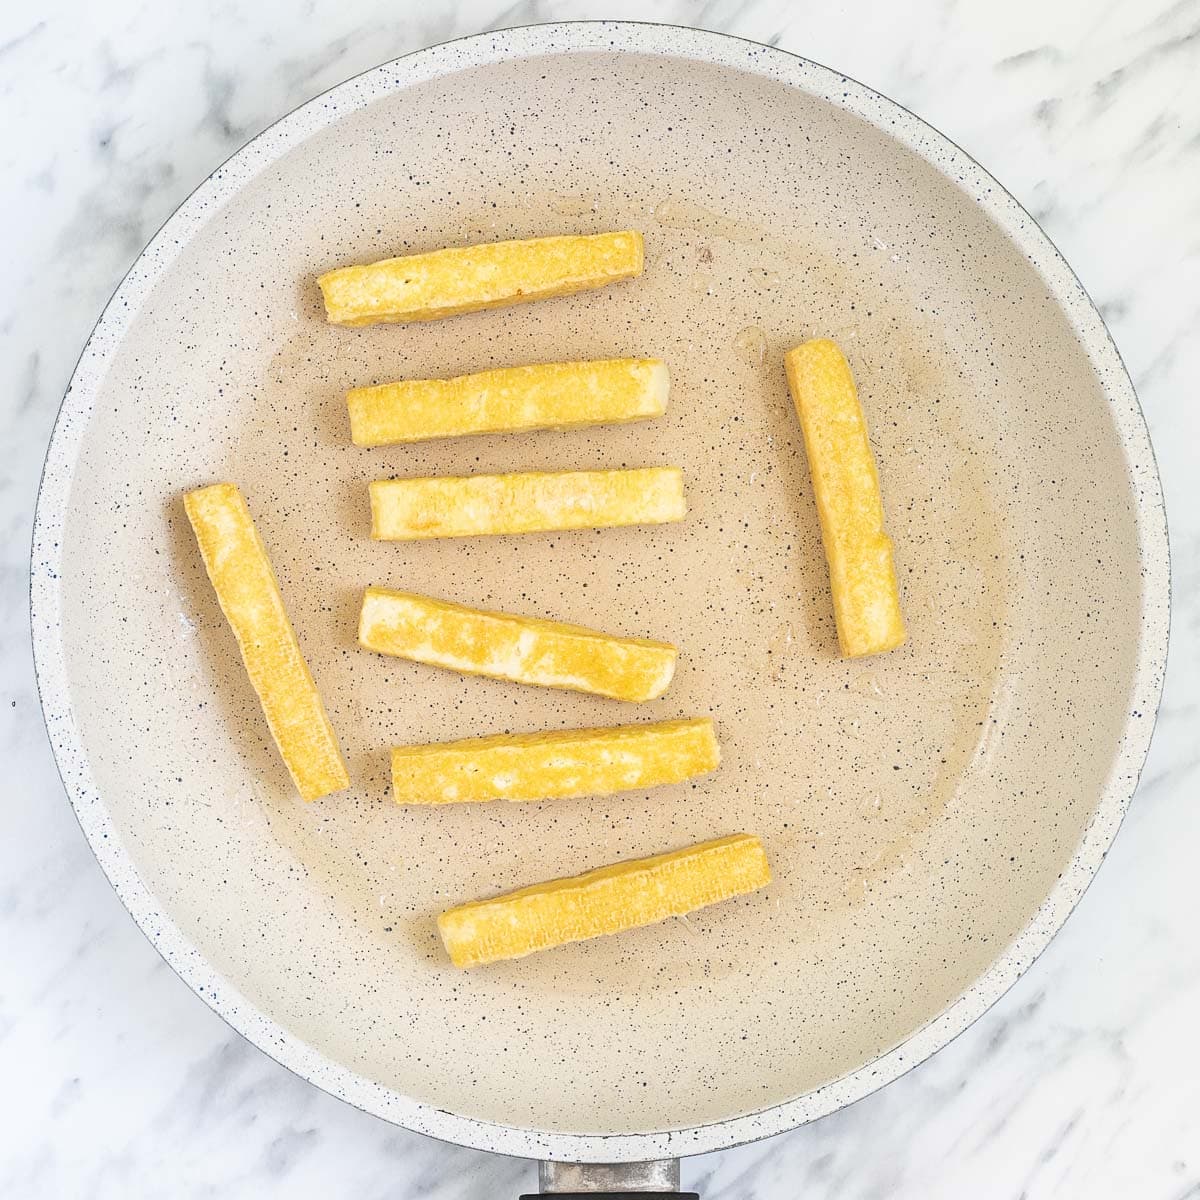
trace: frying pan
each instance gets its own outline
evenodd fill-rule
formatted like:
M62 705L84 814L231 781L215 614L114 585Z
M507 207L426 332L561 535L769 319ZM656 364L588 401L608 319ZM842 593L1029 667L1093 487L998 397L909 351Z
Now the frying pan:
M976 163L901 107L832 71L765 46L692 30L622 23L550 25L483 35L421 51L351 80L282 119L217 170L165 224L106 307L76 369L48 451L31 556L33 627L43 710L66 788L96 855L131 914L176 971L243 1035L315 1084L387 1120L465 1145L542 1159L547 1190L676 1188L678 1159L795 1127L861 1097L930 1055L980 1015L1041 951L1093 877L1130 799L1151 736L1168 636L1168 548L1153 454L1130 381L1093 305L1033 220ZM432 918L451 903L740 830L762 835L776 875L771 888L675 922L463 974L445 962ZM387 801L387 747L396 742L712 713L725 762L708 780L609 799L405 810ZM634 717L617 702L458 676L370 655L354 646L356 603L370 582L667 640L682 648L674 687ZM855 367L878 460L911 637L904 649L872 661L839 659L811 490L780 364L783 350L814 334L837 338ZM342 393L351 384L462 373L493 365L619 355L661 355L674 376L668 415L637 426L456 440L367 452L349 444ZM645 231L649 266L640 280L589 294L422 325L345 331L323 323L314 277L331 266L470 241L633 227ZM357 785L313 806L294 797L206 580L179 502L184 489L229 478L246 491ZM369 540L365 483L384 476L656 463L684 467L691 514L678 526L396 545Z

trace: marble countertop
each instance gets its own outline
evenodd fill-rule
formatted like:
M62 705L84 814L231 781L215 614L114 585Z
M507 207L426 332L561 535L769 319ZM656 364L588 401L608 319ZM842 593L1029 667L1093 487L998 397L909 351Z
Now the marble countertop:
M849 73L915 110L978 158L1032 211L1074 266L1106 317L1142 397L1163 472L1174 549L1174 631L1165 699L1143 783L1107 864L1063 932L1017 986L979 1023L928 1063L856 1106L784 1137L684 1163L684 1182L711 1200L874 1197L1182 1200L1200 1196L1200 941L1195 932L1200 903L1200 514L1200 409L1194 397L1200 362L1200 30L1199 0L1071 0L972 5L952 1L614 0L602 7L577 0L426 0L417 11L372 0L216 0L185 6L134 0L50 0L0 11L0 188L5 286L0 298L0 392L5 452L0 462L0 737L10 784L0 809L0 1068L8 1096L0 1136L0 1197L142 1198L355 1196L356 1200L515 1196L534 1182L531 1164L438 1144L361 1114L296 1078L233 1033L170 972L127 915L94 862L63 793L41 724L28 639L27 578L31 515L45 444L76 357L104 301L155 228L214 166L279 115L348 75L420 46L488 28L603 15L699 25L781 45Z

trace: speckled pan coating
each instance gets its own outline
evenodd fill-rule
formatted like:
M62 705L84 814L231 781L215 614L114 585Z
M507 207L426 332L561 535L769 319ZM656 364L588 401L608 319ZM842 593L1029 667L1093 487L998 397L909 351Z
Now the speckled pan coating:
M348 82L270 128L206 181L157 235L105 311L82 357L51 440L31 559L35 649L47 725L78 819L119 895L174 969L238 1030L293 1069L348 1101L419 1131L511 1154L613 1162L704 1151L784 1130L862 1096L937 1050L1004 992L1058 928L1098 867L1132 794L1150 737L1167 643L1168 559L1161 496L1148 437L1128 377L1089 298L1035 224L982 169L910 114L836 73L768 48L704 32L595 23L505 31L425 50ZM514 729L611 724L610 702L456 677L356 651L354 605L368 581L674 641L683 651L675 683L646 719L712 712L725 750L722 771L696 783L602 802L398 811L386 799L388 745ZM466 981L441 957L432 916L449 904L739 829L762 834L776 873L772 888L678 922L475 972ZM870 664L838 660L815 516L780 361L784 349L818 333L848 349L877 452L911 635L907 647ZM369 453L350 446L342 396L348 385L561 358L661 354L673 370L673 407L651 426L541 434ZM244 486L359 787L336 800L306 807L291 794L186 531L179 494L224 477ZM330 330L313 279L332 266L472 240L634 227L647 233L646 276L601 292L411 329ZM366 480L396 474L631 465L675 461L687 470L692 514L679 526L398 547L367 539Z

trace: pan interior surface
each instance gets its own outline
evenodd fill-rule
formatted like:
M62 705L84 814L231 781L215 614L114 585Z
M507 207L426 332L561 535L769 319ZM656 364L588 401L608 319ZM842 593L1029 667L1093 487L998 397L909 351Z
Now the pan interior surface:
M1087 353L1041 275L959 184L868 122L781 81L681 58L597 51L473 66L378 98L297 144L211 215L127 324L84 434L64 522L62 632L71 704L99 796L142 880L200 956L283 1032L384 1090L463 1116L526 1129L612 1134L692 1127L775 1106L856 1070L933 1019L974 984L1028 922L1068 865L1110 775L1128 715L1143 600L1133 487L1109 406ZM433 920L448 905L740 830L762 836L776 877L768 890L665 924L463 974L447 963ZM388 746L471 736L712 714L724 752L719 773L692 783L600 800L399 809L388 799ZM857 376L879 467L910 634L905 648L874 660L841 661L802 440L785 387L782 352L822 334L844 346ZM681 649L674 686L644 707L467 677L372 655L355 647L357 607L368 583L673 642ZM502 365L624 355L664 357L673 375L668 414L633 426L462 439L370 452L350 445L343 391L351 385L458 374ZM648 264L642 279L587 294L426 324L347 330L325 325L314 277L335 266L482 240L630 228L644 231ZM225 479L244 489L357 786L311 806L294 796L205 576L180 502L183 490ZM387 476L655 465L682 466L691 513L682 525L402 544L370 541L366 482Z

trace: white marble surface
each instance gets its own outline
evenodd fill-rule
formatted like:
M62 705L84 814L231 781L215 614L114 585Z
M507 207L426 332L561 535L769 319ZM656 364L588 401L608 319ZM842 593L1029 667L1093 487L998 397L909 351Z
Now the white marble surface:
M1200 937L1200 805L1200 478L1197 473L1200 292L1200 1L1007 0L1005 4L836 0L537 2L424 0L420 6L364 0L223 0L171 6L142 0L53 0L0 7L0 208L5 286L0 298L0 670L0 734L8 784L0 809L0 1197L142 1198L355 1196L356 1200L514 1196L534 1181L531 1165L441 1145L386 1125L321 1094L239 1039L171 974L125 913L90 856L58 781L39 717L28 639L26 572L31 514L45 442L77 354L99 309L146 239L211 168L278 115L350 74L419 46L491 27L604 15L694 24L772 42L843 70L913 108L985 163L1047 227L1105 313L1142 396L1164 475L1175 562L1175 627L1165 703L1141 789L1110 859L1063 933L1008 997L954 1045L873 1098L787 1137L684 1163L684 1181L712 1200L832 1198L1200 1198Z

